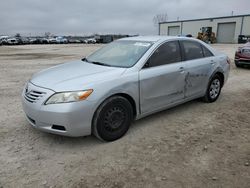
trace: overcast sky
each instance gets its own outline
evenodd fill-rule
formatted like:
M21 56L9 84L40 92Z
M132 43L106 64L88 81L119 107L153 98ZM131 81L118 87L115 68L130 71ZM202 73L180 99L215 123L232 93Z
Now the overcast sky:
M108 33L133 34L150 35L157 34L157 30L152 21L155 14L168 13L168 21L176 20L178 16L180 20L187 19L222 16L230 16L233 10L235 14L250 14L250 0L211 0L207 1L199 0L56 0L0 0L0 35L9 35L19 33L22 35L30 35L43 34L46 32L50 32L54 34L69 35L67 34L80 35L95 33L99 33L103 34Z

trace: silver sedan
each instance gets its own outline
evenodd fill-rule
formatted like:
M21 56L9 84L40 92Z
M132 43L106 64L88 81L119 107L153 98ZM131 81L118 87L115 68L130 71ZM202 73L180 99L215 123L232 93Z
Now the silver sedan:
M23 109L30 124L37 129L51 133L73 137L82 136L93 134L101 140L112 141L122 137L127 131L132 121L162 110L172 107L197 98L202 98L206 102L212 102L216 101L220 94L222 86L224 85L228 77L230 66L230 61L227 56L215 50L208 45L198 40L184 37L176 37L157 36L153 37L134 37L118 40L105 46L82 60L63 64L48 69L35 74L27 83L23 90L22 97Z

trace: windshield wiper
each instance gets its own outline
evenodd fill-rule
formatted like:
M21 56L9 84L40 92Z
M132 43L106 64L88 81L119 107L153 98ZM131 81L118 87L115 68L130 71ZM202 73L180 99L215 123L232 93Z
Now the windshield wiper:
M99 62L93 61L89 62L97 65L107 66L111 66L111 65Z
M89 62L87 58L83 57L85 58L80 59L83 61Z
M83 58L82 61L83 61L94 64L105 66L111 66L111 65L99 62L95 61L90 61L86 58Z

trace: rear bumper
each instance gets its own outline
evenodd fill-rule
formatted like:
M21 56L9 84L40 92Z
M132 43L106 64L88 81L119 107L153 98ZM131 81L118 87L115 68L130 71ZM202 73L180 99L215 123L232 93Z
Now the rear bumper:
M46 89L37 87L32 84L29 85L33 88L40 91L45 90L47 94L37 102L33 103L30 102L25 99L25 90L23 91L22 96L22 103L23 109L26 115L26 118L31 125L35 128L45 132L61 135L73 137L86 136L91 134L91 125L92 119L94 112L94 107L93 102L87 101L87 100L79 102L46 105L42 104L52 95L51 91Z

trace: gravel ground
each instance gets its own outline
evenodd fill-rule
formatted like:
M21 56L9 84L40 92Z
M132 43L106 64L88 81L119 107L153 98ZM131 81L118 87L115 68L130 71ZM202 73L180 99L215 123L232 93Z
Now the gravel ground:
M78 59L97 49L101 45L52 45L0 46L0 95L1 99L0 106L0 187L51 187L55 188L64 187L141 187L145 188L150 187L236 187L250 187L250 69L238 69L232 63L230 76L217 102L209 104L196 100L150 116L134 122L127 134L121 139L111 143L104 143L91 136L87 137L73 138L64 137L40 132L32 128L27 122L22 111L20 95L25 82L37 71L71 60ZM214 47L223 51L233 58L237 45L214 45Z

